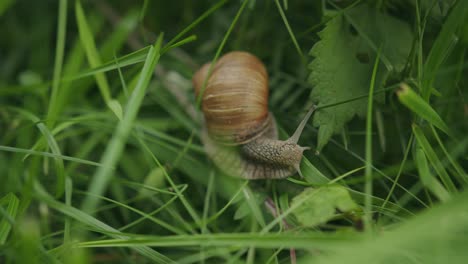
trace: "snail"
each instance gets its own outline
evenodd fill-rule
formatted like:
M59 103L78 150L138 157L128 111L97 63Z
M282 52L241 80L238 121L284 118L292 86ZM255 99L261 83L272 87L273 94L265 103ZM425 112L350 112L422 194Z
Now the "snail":
M264 65L259 59L250 53L239 51L235 51L226 54L219 59L214 66L202 93L201 106L204 117L201 139L207 154L219 168L228 174L246 179L279 179L291 176L297 172L301 177L300 164L303 155L303 151L310 148L299 146L297 143L303 129L314 109L310 109L292 136L288 140L278 140L277 126L274 117L268 110L268 75ZM207 63L194 74L192 80L197 99L201 91L211 64Z

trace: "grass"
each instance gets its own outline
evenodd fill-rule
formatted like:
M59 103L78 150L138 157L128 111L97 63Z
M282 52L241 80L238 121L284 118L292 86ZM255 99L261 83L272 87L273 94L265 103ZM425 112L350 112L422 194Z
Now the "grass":
M394 263L466 263L468 236L467 205L468 113L467 2L462 0L441 2L429 0L407 1L246 1L63 1L50 2L53 7L30 1L10 0L0 3L0 239L0 263ZM359 62L372 65L365 92L339 102L320 102L317 111L345 106L351 102L363 102L366 110L364 117L355 117L317 153L307 151L300 167L304 178L296 176L281 180L248 181L229 176L215 167L205 154L200 138L201 125L196 112L197 99L192 92L191 77L201 64L217 59L230 50L248 50L265 62L270 82L270 109L275 115L282 139L291 134L312 102L308 64L316 58L307 55L312 47L320 42L320 33L335 17L342 16L352 25L359 25L360 18L346 12L367 3L371 2L370 7L410 25L412 37L401 71L393 63L399 47L383 49L365 27L350 27L351 34L360 37L367 54L350 49ZM330 216L316 208L312 217L329 220L312 225L296 214L306 202L294 198L309 188L320 189L333 185L343 186L360 209L347 212L337 210ZM319 129L311 121L300 138L301 145L314 147ZM383 86L378 83L379 74L384 68L391 71ZM383 104L371 99L385 95Z

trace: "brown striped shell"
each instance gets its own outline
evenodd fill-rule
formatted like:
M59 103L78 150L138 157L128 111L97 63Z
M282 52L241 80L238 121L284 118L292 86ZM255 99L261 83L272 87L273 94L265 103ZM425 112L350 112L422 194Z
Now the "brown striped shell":
M207 79L205 88L202 95L202 110L204 114L207 129L210 136L215 141L228 145L234 145L243 144L252 140L264 133L271 125L268 109L268 76L264 65L258 58L246 52L238 51L228 53L220 58L215 65L209 78ZM193 80L196 96L198 97L210 67L210 63L207 63L194 75Z
M307 121L313 112L312 108L291 137L286 140L278 140L276 124L273 116L268 110L268 76L264 65L258 58L246 52L235 51L222 56L214 66L211 74L206 81L205 88L203 87L210 67L210 63L204 65L200 70L196 72L192 79L196 95L202 94L201 103L203 113L205 118L201 135L202 142L208 155L216 165L229 175L249 179L281 179L292 175L297 172L300 174L300 163L304 150L309 148L299 146L297 142Z

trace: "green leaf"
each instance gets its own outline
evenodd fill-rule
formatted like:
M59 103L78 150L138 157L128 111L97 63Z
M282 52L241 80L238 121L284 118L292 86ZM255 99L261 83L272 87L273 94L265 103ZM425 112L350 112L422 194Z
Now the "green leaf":
M324 223L333 218L336 214L337 209L342 212L347 212L359 210L359 206L354 202L346 188L338 185L328 185L316 189L314 188L308 188L294 198L291 205L292 208L296 208L293 213L301 224L305 226L315 226L319 224Z
M419 116L443 131L443 132L448 133L449 130L447 126L434 109L407 85L404 83L402 83L399 90L397 92L398 98L403 105L404 105Z
M367 102L363 100L352 100L367 94L377 50L381 49L380 65L375 80L376 91L380 89L390 74L402 71L410 52L412 36L409 26L401 21L395 18L364 5L360 5L349 10L343 11L330 20L319 34L321 40L314 45L310 52L314 59L309 66L311 73L308 81L314 87L311 93L310 98L319 108L314 117L314 125L319 126L318 139L318 150L320 151L334 133L338 133L343 129L344 125L356 115L365 117ZM375 101L383 102L384 96L375 94Z

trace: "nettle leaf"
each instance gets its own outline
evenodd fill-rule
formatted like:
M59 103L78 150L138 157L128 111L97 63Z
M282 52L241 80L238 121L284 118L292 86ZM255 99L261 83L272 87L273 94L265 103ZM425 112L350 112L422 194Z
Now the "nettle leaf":
M352 199L347 189L342 186L336 185L331 185L318 188L308 188L294 198L292 201L291 207L295 208L293 213L297 219L302 225L311 227L326 222L336 216L337 209L341 212L361 211L359 207Z
M348 101L368 94L372 72L377 52L380 47L381 53L375 87L376 92L382 88L389 74L401 72L405 65L411 49L413 37L409 25L389 15L376 10L366 5L361 5L339 13L328 22L323 30L319 34L321 40L317 42L311 50L309 54L315 58L309 66L311 73L308 81L314 86L310 96L312 101L320 107L327 105L338 103L338 105L321 109L316 112L314 118L314 126L319 126L318 141L318 150L320 151L334 133L338 133L342 130L344 125L356 115L364 117L366 113L367 99ZM384 93L378 93L373 96L377 102L384 102Z

